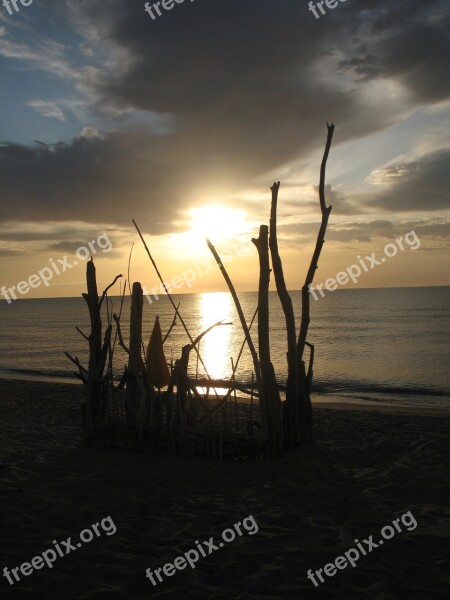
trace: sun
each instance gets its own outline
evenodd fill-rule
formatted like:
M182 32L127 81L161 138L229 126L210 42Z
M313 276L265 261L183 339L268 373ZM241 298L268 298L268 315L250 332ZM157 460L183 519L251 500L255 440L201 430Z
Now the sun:
M192 236L204 242L205 237L210 238L212 242L220 242L228 238L244 233L248 227L246 220L244 211L228 207L218 204L210 204L190 209L189 213L190 221L190 232Z

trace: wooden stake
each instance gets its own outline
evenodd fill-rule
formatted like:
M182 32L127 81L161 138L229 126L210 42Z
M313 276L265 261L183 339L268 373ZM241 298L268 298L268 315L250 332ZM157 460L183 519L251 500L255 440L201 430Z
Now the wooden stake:
M271 188L272 194L270 224L270 233L269 244L277 291L283 310L285 318L287 337L287 354L288 372L286 398L287 417L286 422L288 427L285 433L285 447L292 447L300 442L298 398L299 359L297 346L295 318L292 300L288 292L285 282L281 258L279 253L277 237L277 205L280 182L275 182Z
M265 409L263 415L266 422L265 427L267 434L268 449L270 458L275 458L281 454L283 433L282 422L282 406L270 354L269 309L269 302L268 298L270 277L268 246L268 229L267 225L261 225L258 238L252 240L258 251L260 267L258 302L258 342L262 381L263 380Z

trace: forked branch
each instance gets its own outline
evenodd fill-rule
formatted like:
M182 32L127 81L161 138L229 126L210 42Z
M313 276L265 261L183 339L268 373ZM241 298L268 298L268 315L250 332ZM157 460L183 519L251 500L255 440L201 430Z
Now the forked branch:
M326 206L325 191L325 184L326 166L335 127L334 124L327 124L328 134L324 153L321 165L319 189L319 198L322 216L321 225L318 234L315 248L302 290L302 316L298 342L298 349L299 359L302 360L306 343L307 335L310 322L310 307L309 288L313 281L314 275L317 268L320 255L325 239L325 235L330 213L333 206Z

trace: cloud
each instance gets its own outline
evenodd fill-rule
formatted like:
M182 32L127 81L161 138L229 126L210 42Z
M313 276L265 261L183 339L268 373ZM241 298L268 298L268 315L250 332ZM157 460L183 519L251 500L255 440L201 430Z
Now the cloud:
M443 149L428 154L414 161L395 163L374 171L369 175L369 180L381 189L368 197L368 204L374 208L392 212L441 211L450 209L450 149Z
M78 137L83 138L89 139L96 138L101 138L101 136L96 128L90 127L83 127Z
M54 118L58 120L64 121L66 120L64 114L60 108L56 104L56 103L39 99L31 99L27 104L45 117Z
M351 57L347 56L339 63L344 70L351 70L364 81L380 79L395 79L414 95L416 101L437 102L450 97L450 82L447 75L450 58L450 37L449 32L450 22L448 5L445 1L437 0L425 3L419 0L399 0L394 3L390 2L377 2L369 14L364 5L359 8L359 15L367 15L366 28L367 35L363 38L355 36L350 43L356 38L353 48L359 48L359 55Z
M102 132L91 119L83 121L79 137L55 144L38 143L27 146L5 141L0 148L0 193L5 200L0 209L0 221L77 220L126 224L134 216L149 233L160 234L182 230L182 210L210 198L217 189L230 196L289 162L305 160L324 145L326 120L337 122L335 144L363 138L397 123L423 102L437 102L450 95L443 73L449 63L448 12L440 0L369 1L344 5L317 22L299 0L213 0L182 4L153 22L143 10L143 2L108 0L51 0L37 10L52 23L61 21L80 42L82 52L74 52L71 43L31 36L17 40L12 32L0 38L0 55L71 85L80 120L86 114L85 107L109 117L111 128ZM448 185L441 158L435 157L405 171L385 173L391 180L389 192L377 191L373 196L351 195L338 188L328 188L335 214L349 215L364 209L406 210L425 207L425 188L431 193L430 206L436 210L443 207L442 185ZM70 109L59 100L34 98L30 107L60 121ZM149 122L133 127L116 127L121 118L129 113L148 115ZM150 120L162 116L170 121L170 127L151 129ZM254 214L265 211L260 205L253 204ZM427 187L433 172L436 181ZM396 201L388 200L393 189Z
M389 242L403 236L410 231L414 230L420 239L426 239L430 242L436 242L441 247L450 245L450 221L446 219L424 220L412 220L392 221L388 219L376 219L366 222L352 221L348 222L329 224L326 235L326 241L344 244L357 243L365 246L369 243L375 244L379 241ZM314 223L293 223L279 227L280 239L284 239L299 246L305 242L309 243L316 238L320 225L319 221Z

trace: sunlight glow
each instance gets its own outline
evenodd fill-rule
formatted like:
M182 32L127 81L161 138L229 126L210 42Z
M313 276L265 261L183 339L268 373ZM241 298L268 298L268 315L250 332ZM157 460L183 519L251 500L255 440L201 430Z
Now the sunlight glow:
M214 242L219 242L229 237L245 232L247 228L247 225L244 212L240 210L229 208L225 206L216 204L212 204L194 208L190 210L190 222L191 232L194 236L203 240L207 236Z
M212 378L219 378L223 376L224 372L229 372L231 368L230 363L231 350L230 347L231 325L223 325L215 328L204 337L201 342L201 353L209 373ZM201 330L203 331L218 321L223 320L230 323L232 316L232 301L229 292L218 292L216 293L204 293L201 297Z

